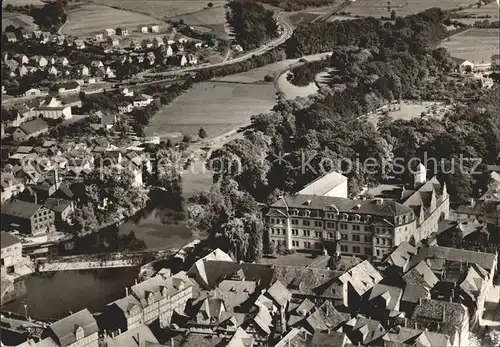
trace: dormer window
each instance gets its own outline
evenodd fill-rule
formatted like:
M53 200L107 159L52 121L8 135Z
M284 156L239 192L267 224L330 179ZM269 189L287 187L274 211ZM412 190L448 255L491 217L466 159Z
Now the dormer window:
M147 303L149 304L152 304L154 301L154 297L152 293L148 293L146 299L147 299Z
M75 332L75 334L76 340L80 340L84 338L85 336L83 327L79 326L77 326Z

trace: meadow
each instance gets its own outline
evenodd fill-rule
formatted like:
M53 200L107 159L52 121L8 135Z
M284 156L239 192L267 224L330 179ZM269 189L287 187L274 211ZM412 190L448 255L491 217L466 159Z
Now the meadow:
M499 41L500 31L499 29L486 29L474 28L452 37L448 40L442 41L441 46L447 49L453 57L465 59L474 63L489 62L493 54L498 54L500 47Z
M162 108L152 119L146 130L146 135L151 136L169 137L170 134L178 132L182 134L188 134L196 138L199 128L202 127L206 130L209 137L215 137L233 130L250 124L250 117L255 114L269 111L275 105L275 96L273 84L249 84L213 81L195 84L191 89L167 106Z
M2 7L4 7L10 4L10 5L17 6L23 6L27 5L42 6L46 3L40 0L3 0L2 3ZM2 17L3 19L3 14Z
M151 24L159 22L150 16L129 11L121 10L105 6L87 4L89 5L85 5L71 6L69 13L69 21L62 29L63 34L81 37L86 37L102 31L107 28L115 28L120 27L136 31L139 24Z
M22 27L28 30L33 31L38 29L38 25L33 22L33 17L21 13L2 11L2 31L9 25L13 25L15 27Z
M343 10L353 16L358 15L363 17L368 16L376 17L377 18L382 16L389 17L392 10L395 10L397 16L405 16L410 14L414 14L433 7L439 7L444 10L459 8L460 6L464 7L468 5L477 2L472 0L446 0L438 3L434 0L394 0L390 1L374 0L360 0L353 2ZM387 9L390 5L390 10Z
M164 20L169 17L173 17L196 12L204 10L209 2L213 3L214 7L220 7L224 5L226 1L217 0L213 1L205 0L206 1L196 0L145 0L137 1L115 0L92 0L96 4L118 7L127 10L139 12L147 14L158 19Z
M221 4L210 8L204 9L194 12L178 16L170 17L169 20L176 21L183 20L186 25L210 29L208 30L222 39L227 39L226 20L226 8Z

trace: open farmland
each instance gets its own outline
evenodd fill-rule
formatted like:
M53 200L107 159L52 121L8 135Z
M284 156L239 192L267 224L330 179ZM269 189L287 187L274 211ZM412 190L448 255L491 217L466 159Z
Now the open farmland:
M271 83L265 84L252 84L217 82L203 82L196 85L169 105L161 109L152 119L150 125L146 130L146 135L152 135L166 137L175 132L196 136L200 127L204 128L210 137L218 136L236 128L250 124L250 117L255 114L269 111L275 104L274 88Z
M42 6L46 3L40 0L3 0L2 3L2 7L4 7L8 5L19 6L31 5L38 6Z
M69 15L69 22L63 26L62 33L64 34L82 37L90 36L107 28L115 28L119 27L128 29L136 32L139 24L148 24L157 23L157 20L147 15L123 10L115 9L107 6L93 5L88 5L74 6L70 8Z
M477 18L462 18L456 19L464 24L473 25L477 21L489 20L490 22L499 20L499 13L498 6L495 1L489 4L484 5L479 8L475 7L470 9L467 9L457 12L458 15L464 14L471 15ZM487 18L479 18L481 17L489 17Z
M12 12L2 11L2 31L9 25L13 25L15 27L22 27L30 31L38 29L38 25L35 24L32 17L24 14Z
M112 0L94 0L93 2L96 4L112 6L128 10L147 14L158 19L164 20L168 18L196 12L200 11L207 8L207 3L212 2L215 7L220 7L225 5L226 1L217 0L213 1L187 0L148 0L134 1Z
M439 2L439 3L433 0L394 0L390 1L374 0L359 0L352 3L342 11L350 13L350 15L369 16L375 17L377 18L382 16L389 17L392 10L395 10L397 16L405 16L410 14L414 14L433 7L439 7L444 10L459 8L460 6L464 7L468 5L477 2L472 0L446 0ZM390 10L387 9L390 5Z
M498 54L500 47L499 41L500 31L499 29L484 29L474 28L452 37L448 40L443 41L440 45L449 51L451 56L468 60L474 63L489 62L493 54Z
M186 25L197 27L206 28L211 32L217 36L223 39L227 39L226 20L226 7L222 4L220 5L190 13L178 16L171 17L168 19L175 21L183 20Z

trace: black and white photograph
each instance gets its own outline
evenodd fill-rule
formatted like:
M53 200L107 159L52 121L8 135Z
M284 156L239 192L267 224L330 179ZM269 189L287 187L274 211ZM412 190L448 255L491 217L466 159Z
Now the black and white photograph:
M500 347L500 0L97 0L2 0L1 69L1 188L0 347Z

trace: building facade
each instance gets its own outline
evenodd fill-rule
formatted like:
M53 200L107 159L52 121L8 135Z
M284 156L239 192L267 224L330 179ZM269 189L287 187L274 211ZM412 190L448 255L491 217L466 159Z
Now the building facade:
M277 246L281 244L290 249L320 250L331 247L332 242L336 251L344 255L353 255L363 257L372 257L380 259L394 247L405 241L409 241L416 231L416 222L415 215L412 209L393 201L386 201L382 199L366 200L353 200L344 198L325 196L297 195L283 198L271 206L267 216L268 231L270 240Z

